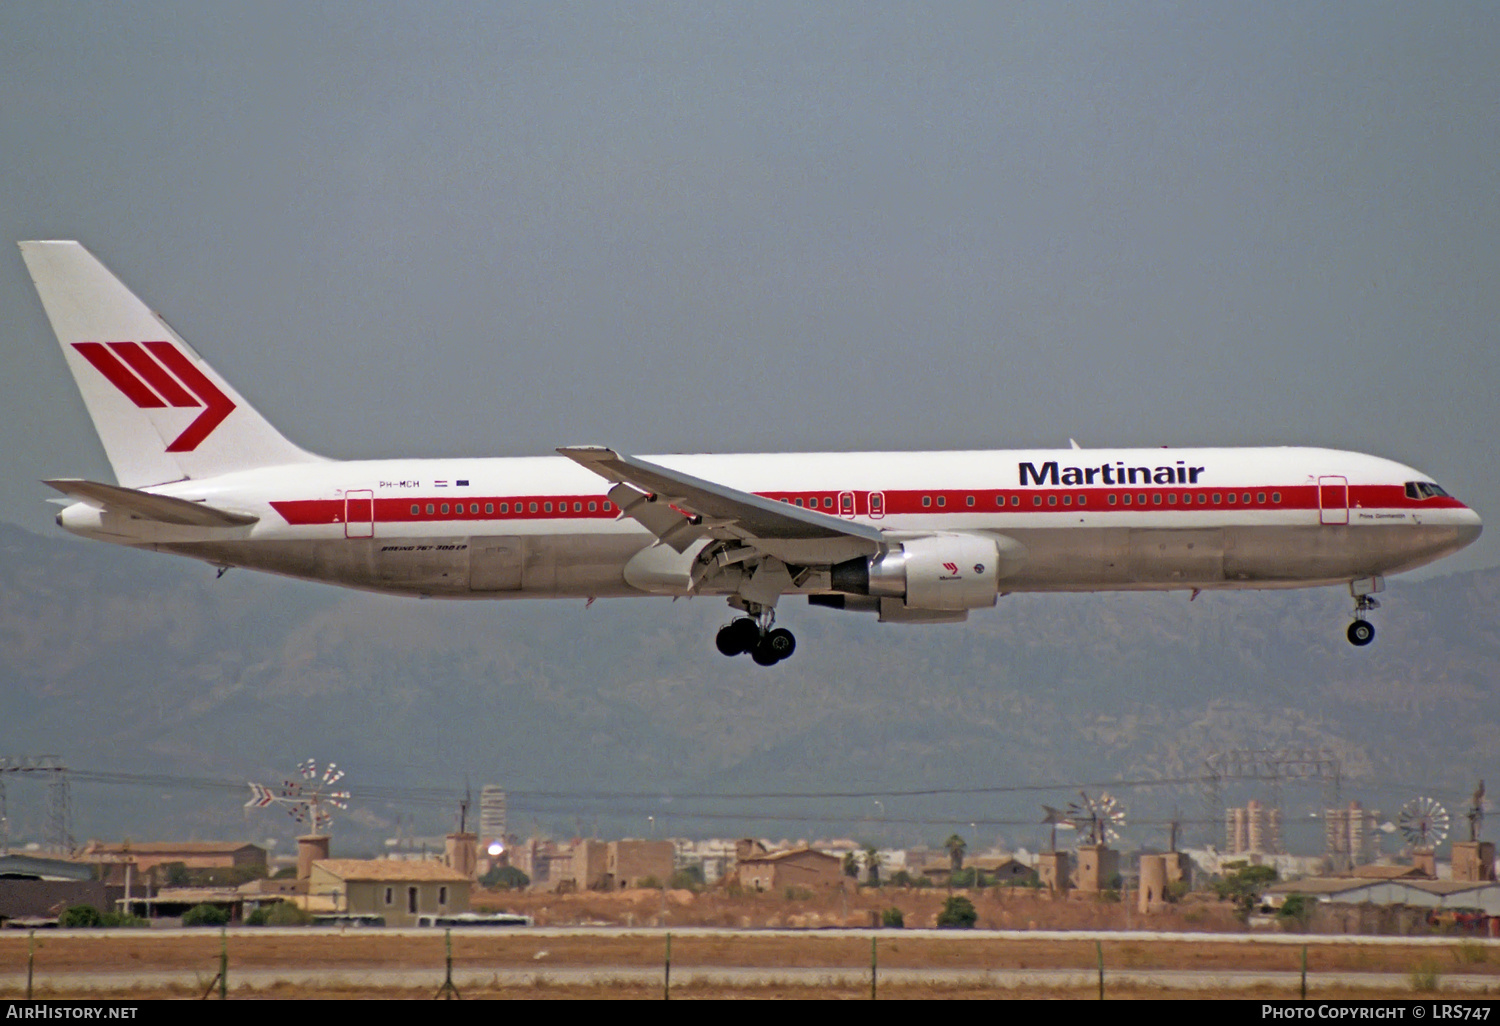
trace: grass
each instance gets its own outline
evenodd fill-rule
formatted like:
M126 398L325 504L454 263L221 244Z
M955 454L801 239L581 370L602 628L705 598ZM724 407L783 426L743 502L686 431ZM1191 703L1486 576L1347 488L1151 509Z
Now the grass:
M1410 975L1412 990L1418 993L1433 993L1438 990L1441 982L1441 977L1438 964L1435 960L1424 958L1413 968Z

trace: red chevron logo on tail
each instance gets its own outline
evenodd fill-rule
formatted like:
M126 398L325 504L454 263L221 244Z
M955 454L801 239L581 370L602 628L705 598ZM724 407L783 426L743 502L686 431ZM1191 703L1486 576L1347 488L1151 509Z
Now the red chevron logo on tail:
M203 407L204 411L167 447L166 452L186 452L195 450L228 416L237 406L172 343L167 341L84 343L74 343L74 348L124 395L142 409L183 408Z

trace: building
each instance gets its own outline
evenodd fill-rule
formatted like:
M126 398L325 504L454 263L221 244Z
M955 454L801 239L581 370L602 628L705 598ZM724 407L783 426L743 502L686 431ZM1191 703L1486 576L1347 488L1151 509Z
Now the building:
M1281 852L1281 809L1273 807L1269 809L1257 800L1251 800L1243 807L1226 809L1226 854L1277 853Z
M90 905L102 912L112 910L115 901L123 894L123 887L110 885L95 879L94 867L67 860L52 859L17 853L0 855L0 924L21 925L55 925L56 918L69 906L81 904Z
M310 912L332 912L350 915L381 916L387 926L408 927L417 925L418 916L469 912L471 882L465 875L437 861L327 859L313 863L308 884L307 907Z
M1080 893L1097 893L1116 888L1119 875L1119 857L1117 852L1103 844L1080 844L1077 849L1078 864L1074 874L1074 884Z
M1453 842L1451 859L1452 871L1452 879L1456 881L1483 882L1492 882L1496 881L1495 862L1495 846L1493 842L1483 841Z
M629 839L609 842L606 857L607 885L612 889L622 889L647 885L666 886L675 869L675 846L671 840L650 840Z
M237 871L242 878L267 875L267 854L265 848L246 842L205 841L177 842L132 842L110 843L92 841L75 856L78 862L102 864L104 881L111 884L124 884L127 865L133 868L133 876L138 881L148 877L165 879L166 867L177 863L190 870L214 870Z
M808 848L800 848L788 851L755 853L739 859L736 869L738 883L742 888L759 892L775 892L791 887L813 890L836 888L842 886L844 879L840 857Z
M484 785L480 793L480 810L479 835L481 847L487 849L491 843L497 841L503 845L507 845L507 793L500 785Z

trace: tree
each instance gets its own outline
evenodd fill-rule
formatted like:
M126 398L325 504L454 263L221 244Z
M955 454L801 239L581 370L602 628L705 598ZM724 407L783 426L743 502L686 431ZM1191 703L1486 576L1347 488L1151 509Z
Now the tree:
M845 877L857 880L859 872L859 860L857 854L853 851L848 851L844 856L842 862L842 869Z
M881 913L881 918L882 926L888 928L904 928L904 915L901 909L893 906L886 909Z
M1223 864L1224 876L1214 884L1214 892L1222 899L1232 901L1241 917L1248 916L1253 910L1265 888L1278 879L1278 874L1274 867L1261 865L1250 865L1246 860Z
M877 848L871 843L863 846L864 863L866 870L866 883L871 886L880 886L880 870L882 858Z
M947 898L943 908L936 919L938 928L972 929L977 921L977 911L972 903L966 896L954 895Z
M1307 897L1299 893L1293 893L1288 895L1276 914L1278 921L1282 924L1284 929L1295 930L1304 930L1312 914L1313 908Z
M698 891L705 886L705 879L701 864L692 864L673 873L668 882L669 889Z
M950 874L957 874L962 870L964 858L966 853L966 841L956 833L951 835L944 843L944 847L948 852L950 860Z
M182 923L183 927L206 926L224 926L229 922L230 914L227 909L213 904L203 903L194 906L186 911L182 917Z
M525 889L530 883L530 878L524 871L512 866L499 866L491 869L479 879L479 883L483 886L490 889L513 890Z
M78 904L69 907L63 911L59 917L59 926L63 928L94 928L102 925L102 916L98 909L91 905L83 904Z

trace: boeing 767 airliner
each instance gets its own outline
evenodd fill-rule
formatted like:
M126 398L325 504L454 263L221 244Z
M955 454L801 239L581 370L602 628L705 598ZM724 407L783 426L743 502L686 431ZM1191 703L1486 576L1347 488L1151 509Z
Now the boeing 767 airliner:
M85 537L350 587L436 598L533 598L721 595L740 613L717 634L718 650L769 666L792 655L794 635L773 623L782 597L803 594L815 605L876 614L883 623L952 623L1012 592L1260 588L1347 585L1355 604L1347 638L1362 647L1375 636L1368 616L1387 577L1461 550L1482 531L1479 516L1416 469L1374 456L1317 448L1125 449L635 456L596 446L568 446L545 458L331 461L292 445L156 315L76 241L21 242L22 254L117 478L116 484L59 478L46 483L75 500L56 516L61 527Z

